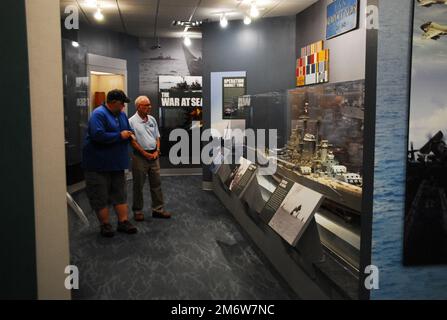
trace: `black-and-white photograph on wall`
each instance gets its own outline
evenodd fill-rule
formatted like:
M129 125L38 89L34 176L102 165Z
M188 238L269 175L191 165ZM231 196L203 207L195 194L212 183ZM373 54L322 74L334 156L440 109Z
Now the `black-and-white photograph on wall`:
M158 40L159 47L154 45L154 39L148 38L139 38L139 46L141 58L140 67L140 92L151 97L158 93L159 76L163 75L178 76L202 76L202 43L201 39L193 39L189 47L185 46L182 39L172 38L162 38Z
M411 90L409 114L409 130L407 162L404 245L403 265L423 265L447 263L447 146L445 140L447 132L447 93L445 89L447 81L447 10L446 1L416 0L414 11L412 68L411 73Z
M223 119L246 119L250 100L246 95L247 94L246 77L226 77L222 79L223 83L223 89L222 98L223 96L222 111ZM248 100L248 106L246 105Z

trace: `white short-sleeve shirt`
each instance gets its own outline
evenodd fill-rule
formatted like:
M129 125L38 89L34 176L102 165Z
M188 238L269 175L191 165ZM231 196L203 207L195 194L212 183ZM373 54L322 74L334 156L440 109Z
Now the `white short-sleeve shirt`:
M144 150L155 150L157 147L156 142L160 135L158 127L156 120L153 116L148 115L147 121L143 120L137 113L129 119L130 126L134 130L137 141Z

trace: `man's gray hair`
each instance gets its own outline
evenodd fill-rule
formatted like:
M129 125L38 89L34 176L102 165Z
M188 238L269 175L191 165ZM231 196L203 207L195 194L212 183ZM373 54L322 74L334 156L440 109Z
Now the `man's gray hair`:
M150 99L146 96L140 96L136 98L135 102L135 106L138 107L139 105L142 101L142 100L147 99L149 100Z

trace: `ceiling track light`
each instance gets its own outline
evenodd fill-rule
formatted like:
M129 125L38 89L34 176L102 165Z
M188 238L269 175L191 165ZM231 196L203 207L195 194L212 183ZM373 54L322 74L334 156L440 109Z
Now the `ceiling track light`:
M192 43L190 38L187 34L186 36L185 34L184 41L185 46L189 47L190 45L191 47L191 43Z
M174 20L172 23L173 26L186 27L192 28L193 27L199 27L202 25L202 21L188 21Z
M97 21L101 21L104 20L104 16L101 11L100 7L98 5L97 10L94 15L94 17Z
M226 28L228 25L228 21L225 14L222 14L221 18L220 19L220 25L222 28Z
M250 10L250 16L253 18L255 18L259 17L259 9L257 8L256 1L252 2Z

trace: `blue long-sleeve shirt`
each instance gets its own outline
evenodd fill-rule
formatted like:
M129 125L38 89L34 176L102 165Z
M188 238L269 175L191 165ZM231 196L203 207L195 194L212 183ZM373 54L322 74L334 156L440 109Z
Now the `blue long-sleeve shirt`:
M103 105L94 110L89 121L85 142L83 149L83 168L89 171L98 171L102 172L109 171L121 171L129 168L129 140L125 140L121 139L121 131L126 130L133 131L129 124L126 114L122 112L118 115L114 115L107 107Z

